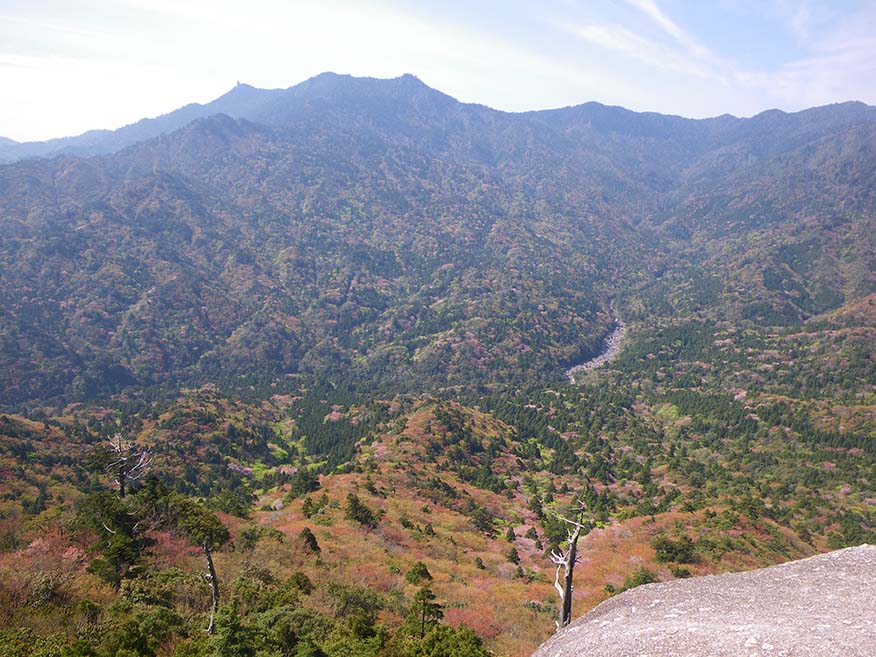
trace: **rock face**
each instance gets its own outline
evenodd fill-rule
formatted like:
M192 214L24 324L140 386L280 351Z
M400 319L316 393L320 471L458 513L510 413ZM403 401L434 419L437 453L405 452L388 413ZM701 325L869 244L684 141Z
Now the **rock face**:
M532 657L866 657L876 654L876 546L863 545L751 572L702 577L642 586L604 602L543 644Z

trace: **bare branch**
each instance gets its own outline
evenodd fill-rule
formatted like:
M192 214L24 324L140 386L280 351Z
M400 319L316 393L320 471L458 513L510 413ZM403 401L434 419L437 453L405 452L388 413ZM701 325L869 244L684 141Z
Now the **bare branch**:
M558 630L570 624L573 587L573 574L575 565L579 563L577 552L577 543L581 536L589 531L593 525L591 519L584 520L583 516L586 510L582 501L579 505L576 519L567 518L552 510L545 510L553 517L568 525L567 529L566 550L552 550L550 554L550 561L557 566L555 576L554 588L558 591L560 598L560 607L556 625ZM563 582L559 580L563 570Z
M584 512L583 503L581 503L578 513L578 519L571 519L561 515L557 512L550 509L545 509L546 513L565 523L581 530L586 530L590 529L592 524L589 520L585 522L581 522L580 517ZM572 530L568 530L570 537Z
M557 566L555 577L554 587L557 591L559 595L561 606L565 599L566 592L563 586L560 582L560 573L563 564L559 563ZM558 630L561 626L560 623L561 619L559 617L555 623Z
M129 469L128 474L129 479L137 480L143 476L151 465L153 460L151 453L148 449L145 449L139 453L137 463Z
M106 467L107 472L112 475L119 487L120 497L124 497L128 482L138 480L147 473L152 464L152 456L149 448L141 448L131 439L117 433L107 439L108 446L117 458Z

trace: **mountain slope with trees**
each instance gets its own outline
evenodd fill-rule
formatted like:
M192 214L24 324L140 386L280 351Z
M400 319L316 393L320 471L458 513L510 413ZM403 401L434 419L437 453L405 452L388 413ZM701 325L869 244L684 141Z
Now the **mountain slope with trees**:
M21 160L0 167L0 642L27 656L252 654L281 655L526 655L552 631L557 605L550 554L567 537L560 516L585 508L594 529L580 539L573 615L637 584L768 565L875 539L876 424L875 109L858 103L697 121L598 105L514 114L463 104L409 76L383 81L325 74L287 90L263 91L241 85L219 100L101 136L92 150ZM617 358L567 383L563 371L597 353L618 316L627 328Z
M8 407L37 400L73 401L137 386L175 387L248 378L259 385L290 374L314 374L386 389L435 390L446 386L556 378L565 366L592 354L611 325L608 300L627 289L689 281L703 294L701 280L725 279L724 288L704 300L716 313L731 305L744 317L795 322L871 292L870 241L873 113L868 106L849 104L795 114L769 113L745 120L726 117L698 122L595 105L516 115L459 103L409 76L386 81L325 74L280 93L238 88L215 104L251 118L237 120L221 115L198 119L183 128L99 158L32 160L0 168L0 219L5 237L0 258L4 307L0 359L10 378L0 401Z

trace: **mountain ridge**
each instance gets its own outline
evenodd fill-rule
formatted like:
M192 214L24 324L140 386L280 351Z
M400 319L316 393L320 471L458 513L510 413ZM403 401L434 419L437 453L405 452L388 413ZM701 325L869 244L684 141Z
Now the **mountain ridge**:
M93 129L79 135L54 138L43 141L18 142L4 138L0 143L0 162L11 162L33 157L54 157L65 154L84 156L112 153L128 146L180 128L196 118L203 118L215 113L224 113L235 118L246 118L257 121L270 114L270 105L276 101L287 101L292 97L306 97L308 93L325 94L337 93L342 87L349 91L388 83L408 90L435 95L459 102L425 84L413 74L408 73L390 79L363 77L326 72L284 89L261 89L241 82L217 98L204 104L192 103L155 117L142 119L114 130ZM475 103L462 103L502 113L522 116L557 113L569 111L598 111L604 114L621 110L642 120L705 122L712 124L758 120L764 120L778 113L785 116L811 115L813 111L821 109L833 111L839 108L875 113L876 109L859 101L849 101L789 113L781 110L765 110L747 119L727 114L703 119L694 119L648 111L636 112L617 106L604 105L595 100L559 108L518 112L506 112Z
M548 379L593 353L612 324L607 302L634 282L655 286L654 274L672 262L670 281L685 290L690 273L734 280L743 313L797 322L871 291L876 282L863 270L842 264L865 256L872 200L865 190L876 113L858 104L797 115L773 114L761 120L719 119L711 122L638 114L594 104L536 114L512 114L458 102L410 76L387 81L326 74L287 90L261 91L242 85L234 96L220 99L227 109L249 107L257 120L214 114L199 117L176 130L98 157L35 159L0 166L0 221L5 232L3 294L10 310L0 351L12 381L0 403L21 403L40 387L30 377L35 361L56 363L63 390L118 390L110 381L158 384L240 374L245 346L257 344L264 373L281 374L355 371L365 381L416 381L419 389L522 377L521 362ZM739 265L752 230L767 231L775 244L817 238L827 224L799 231L801 218L828 206L859 240L820 250L811 264L792 272L760 253L757 265ZM86 268L107 276L98 286L58 276ZM726 313L727 286L709 302L708 313ZM105 361L93 374L80 372L87 352ZM125 296L115 292L120 269L129 283ZM813 166L801 171L796 162L805 150ZM814 178L824 182L817 197L807 192ZM739 247L731 252L721 240L728 235ZM188 339L173 335L185 325ZM838 195L843 185L859 191ZM157 302L164 315L149 310Z

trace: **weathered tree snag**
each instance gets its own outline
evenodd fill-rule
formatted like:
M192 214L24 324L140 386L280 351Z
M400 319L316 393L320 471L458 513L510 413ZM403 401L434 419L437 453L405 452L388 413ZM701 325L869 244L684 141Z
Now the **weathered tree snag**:
M577 562L577 542L580 536L581 528L577 527L570 533L567 540L569 547L565 552L551 551L551 561L557 565L554 585L560 597L560 614L556 624L557 629L567 626L571 621L571 614L574 566ZM563 584L560 583L560 570L563 570Z
M563 550L552 550L550 557L551 561L557 566L554 585L560 597L560 603L559 616L555 624L557 630L567 626L571 621L574 567L578 561L577 556L577 543L582 534L590 530L590 525L582 523L580 514L575 521L556 514L552 514L561 521L571 526L567 534L567 548ZM563 571L562 584L561 580L561 571Z
M212 558L212 549L209 541L205 541L203 545L204 550L207 561L208 571L207 577L210 581L212 598L209 622L206 632L209 634L213 634L215 630L215 618L219 605L220 593L219 584Z
M422 615L421 617L420 636L421 641L425 636L426 616L427 611L425 603L423 604Z
M126 494L128 481L136 481L147 473L152 463L152 457L148 448L140 449L133 440L124 437L121 433L117 433L107 440L110 452L115 459L106 466L106 471L112 475L119 487L119 498L124 498Z

